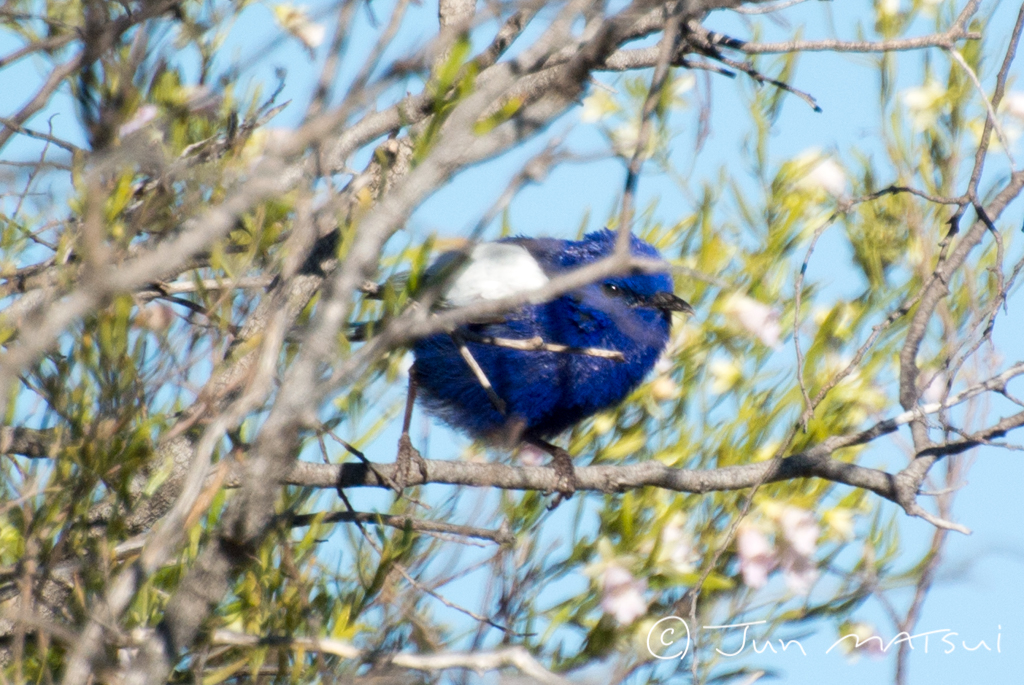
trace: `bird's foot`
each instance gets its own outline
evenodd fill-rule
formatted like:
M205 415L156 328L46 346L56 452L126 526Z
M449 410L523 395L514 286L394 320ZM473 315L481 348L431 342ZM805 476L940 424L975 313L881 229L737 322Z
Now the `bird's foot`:
M399 493L409 485L411 480L413 463L415 462L417 469L425 482L427 475L427 464L421 454L413 447L409 434L403 432L399 440L394 477L395 483Z
M578 485L571 455L565 450L542 439L535 435L527 435L524 441L548 453L552 458L552 465L556 476L555 491L557 495L547 509L552 511L563 502L571 498L576 491Z
M556 474L556 497L548 507L548 511L556 509L562 502L571 498L577 489L577 480L571 456L566 450L556 447L551 453L553 460L552 464Z
M522 417L514 416L507 420L503 426L494 434L493 439L498 446L509 449L519 445L523 438L526 428L526 422Z

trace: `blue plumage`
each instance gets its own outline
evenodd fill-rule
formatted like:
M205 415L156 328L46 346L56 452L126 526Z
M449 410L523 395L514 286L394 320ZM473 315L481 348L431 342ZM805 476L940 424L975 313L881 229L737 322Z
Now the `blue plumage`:
M504 416L496 408L448 334L438 334L417 341L413 349L415 360L411 372L427 410L475 438L506 438L510 429L537 440L552 437L591 415L624 399L651 369L668 342L672 311L692 311L691 307L673 294L673 282L669 273L635 273L586 286L544 304L527 306L507 315L503 321L468 325L466 345L506 407ZM615 247L615 233L607 230L587 234L581 241L513 238L477 247L447 290L453 304L463 304L474 299L492 299L541 285L545 279L609 256ZM510 349L467 339L481 336L512 339L540 338L549 343L614 350L623 353L624 362L573 353ZM638 257L661 258L655 247L633 236L630 249ZM443 255L438 265L451 259Z

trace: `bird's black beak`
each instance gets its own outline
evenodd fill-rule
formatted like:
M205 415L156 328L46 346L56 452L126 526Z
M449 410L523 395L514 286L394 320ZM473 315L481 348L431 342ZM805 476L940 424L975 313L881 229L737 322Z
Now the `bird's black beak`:
M695 312L690 304L670 292L658 292L647 300L645 304L666 312L681 312L694 316Z

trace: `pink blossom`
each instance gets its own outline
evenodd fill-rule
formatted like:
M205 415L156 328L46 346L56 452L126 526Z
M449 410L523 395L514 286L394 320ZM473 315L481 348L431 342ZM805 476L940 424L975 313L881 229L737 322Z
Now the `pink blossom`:
M223 103L223 99L220 95L204 85L199 85L186 88L187 98L185 105L190 111L203 114L212 115L216 113Z
M741 526L737 538L737 548L744 585L756 589L762 587L767 583L768 574L777 565L773 547L761 531L751 526Z
M157 106L150 104L144 104L138 108L133 116L119 128L119 136L125 137L143 128L157 117L159 113Z
M136 323L154 332L159 333L164 331L174 322L174 313L172 309L165 305L157 303L150 303L141 309L136 319Z
M820 529L814 517L810 511L794 506L786 506L779 515L778 522L786 545L781 556L781 563L787 586L792 591L799 594L808 594L818 577L818 571L813 556L816 550Z
M519 448L518 455L519 461L525 466L543 466L545 459L545 453L537 447L528 444L524 444Z
M804 595L808 594L819 576L817 566L812 558L799 554L791 547L784 550L781 556L781 565L787 587L796 594Z
M779 523L784 537L788 544L797 554L807 557L812 556L815 552L818 538L820 534L820 529L811 512L801 508L792 506L786 506L779 517Z
M646 582L641 579L637 579L627 570L617 565L611 564L606 567L601 578L602 588L601 608L607 613L612 615L620 625L628 625L647 612L647 603L643 595L646 590Z

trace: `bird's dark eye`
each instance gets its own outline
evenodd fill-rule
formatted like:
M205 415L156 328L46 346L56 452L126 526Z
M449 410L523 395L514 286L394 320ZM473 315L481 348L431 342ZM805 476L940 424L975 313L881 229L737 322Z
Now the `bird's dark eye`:
M602 286L603 291L607 296L621 300L630 306L635 306L638 301L636 294L629 288L617 285L613 283L603 283Z

